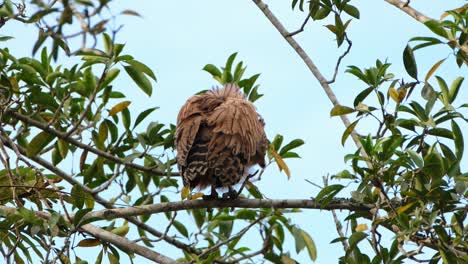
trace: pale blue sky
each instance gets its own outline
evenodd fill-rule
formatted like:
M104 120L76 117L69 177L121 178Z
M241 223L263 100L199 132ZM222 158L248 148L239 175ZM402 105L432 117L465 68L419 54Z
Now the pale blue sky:
M238 52L238 60L242 60L248 65L247 74L262 73L258 81L265 96L256 103L258 110L264 117L268 136L272 138L277 133L284 134L286 142L295 138L302 138L307 143L297 151L303 158L286 160L293 174L290 180L273 165L265 174L261 182L256 183L268 198L307 198L316 195L319 189L305 182L305 178L321 185L323 175L335 173L348 167L343 162L344 155L355 150L350 139L345 149L340 144L343 127L339 118L329 118L331 105L318 83L295 53L255 5L249 0L237 1L218 0L202 1L121 1L114 5L116 10L132 9L140 13L144 18L127 17L119 19L125 26L119 34L117 41L126 43L125 52L148 65L155 73L158 79L151 98L146 97L128 78L120 78L115 87L124 92L133 102L130 108L133 115L152 106L162 107L151 116L156 120L175 123L177 112L186 99L197 91L209 88L217 83L201 68L208 63L222 65L231 53ZM392 63L390 70L398 76L405 73L402 61L402 52L408 40L415 36L431 36L430 31L404 13L383 1L361 1L351 1L361 9L361 20L353 19L348 33L353 42L353 48L340 69L337 81L332 87L342 104L351 105L355 95L365 87L352 76L344 73L346 64L368 67L374 64L376 59L387 60ZM328 243L337 236L330 212L309 211L293 217L294 221L311 234L318 248L318 263L335 263L342 250L341 245ZM343 50L337 50L333 35L324 27L325 21L311 22L297 39L327 78L331 76L336 60ZM28 56L31 51L31 31L21 25L10 23L2 29L2 34L17 36L9 44L14 43L13 52L16 56ZM271 9L290 31L297 29L306 15L298 11L291 11L291 1L277 1L267 1ZM466 1L414 0L410 3L428 16L439 17L440 11L461 6ZM420 74L425 74L434 63L450 54L449 48L434 48L415 52ZM452 58L440 67L438 73L450 83L455 77L466 75L455 64ZM173 257L174 250L159 246L155 250ZM309 263L307 254L304 250L298 258L303 263ZM295 255L293 241L289 239L287 248ZM467 92L462 89L459 99L468 98ZM365 127L358 127L359 131L365 134L369 132ZM159 226L156 220L154 226L164 230L164 225ZM341 195L346 197L349 192L344 191ZM462 130L466 131L467 126L462 124Z

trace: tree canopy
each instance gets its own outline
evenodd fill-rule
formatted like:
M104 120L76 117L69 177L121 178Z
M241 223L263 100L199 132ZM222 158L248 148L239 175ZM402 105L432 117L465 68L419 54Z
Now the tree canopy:
M468 102L461 95L465 76L450 79L437 71L446 64L466 70L468 62L468 4L449 10L440 10L440 17L432 18L412 7L411 1L383 0L387 5L413 18L413 22L429 29L428 34L411 36L400 52L405 72L392 71L392 62L376 58L372 66L346 59L353 50L353 36L348 31L360 17L361 2L348 0L291 0L291 8L303 21L296 29L287 29L263 0L251 0L251 8L256 9L297 55L297 62L306 66L333 106L322 111L344 125L340 144L352 141L354 148L328 176L310 181L312 188L319 187L321 191L311 197L267 198L254 182L247 181L239 198L232 200L202 200L201 194L184 189L176 164L174 140L175 125L158 120L153 114L159 110L155 103L158 72L148 66L144 58L137 58L127 52L125 43L139 40L132 39L120 41L118 37L123 25L118 21L124 16L137 18L141 15L128 3L128 8L118 9L112 0L13 1L5 0L0 6L0 28L12 23L19 23L37 32L30 39L31 54L17 54L9 43L14 36L0 35L0 237L0 251L6 263L135 263L151 261L158 263L257 263L265 260L275 263L299 263L299 252L307 252L308 261L320 260L320 249L305 227L294 222L294 215L307 215L312 210L330 211L332 216L323 216L323 221L334 221L336 236L330 245L338 248L337 263L401 263L405 262L468 263L467 191L468 177L464 147ZM223 63L209 61L200 66L217 84L237 83L251 103L256 101L269 91L261 89L258 74L248 74L245 62L239 60L242 55L231 53ZM301 138L294 139L271 128L266 169L257 173L260 179L265 170L293 177L287 161L300 158L301 150L308 147ZM341 54L333 60L333 73L327 78L297 37L307 33L307 25L322 25ZM360 80L359 91L353 100L340 104L337 81L345 74ZM147 96L147 108L140 112L130 111L129 92ZM130 78L135 89L122 89L121 79ZM428 56L433 60L430 65L421 65L418 56ZM433 53L434 46L444 47L444 52Z

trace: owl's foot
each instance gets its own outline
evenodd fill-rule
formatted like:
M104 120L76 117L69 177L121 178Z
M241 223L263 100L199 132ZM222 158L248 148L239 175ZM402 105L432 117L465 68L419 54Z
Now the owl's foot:
M226 199L232 200L236 199L238 196L238 192L231 187L230 186L228 192L224 193L223 192L222 198L228 200Z
M202 198L204 200L213 200L218 199L218 194L215 187L213 186L211 187L211 191L210 195L203 195Z

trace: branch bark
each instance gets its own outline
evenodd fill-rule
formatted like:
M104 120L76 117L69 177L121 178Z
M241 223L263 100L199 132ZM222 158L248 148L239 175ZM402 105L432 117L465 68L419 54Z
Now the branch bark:
M303 61L309 69L310 71L319 82L322 88L325 92L327 96L334 106L340 105L339 101L329 85L328 81L326 79L309 56L294 38L290 34L282 24L263 1L259 0L252 0L268 19L277 30L288 43L293 48ZM355 144L360 148L361 146L358 135L354 131L350 134ZM345 114L340 116L340 117L345 126L345 127L349 127L351 123ZM363 156L367 156L365 152L361 148L361 152Z
M99 228L91 224L87 224L80 227L83 231L103 241L105 241L124 249L129 252L133 252L145 258L157 262L155 263L170 264L175 264L180 263L166 256L139 245L125 238Z
M185 201L161 203L123 208L107 209L88 213L83 219L96 218L109 220L117 218L152 214L166 212L196 209L207 208L271 208L275 209L282 208L297 208L308 209L331 210L368 211L374 207L374 205L368 204L361 204L350 199L338 198L334 198L330 203L325 206L320 202L313 199L245 199L223 200L189 200Z
M416 20L422 23L435 19L433 19L427 16L415 9L409 6L408 3L400 1L401 0L384 0L388 3L394 6L403 11Z
M401 10L416 20L422 23L424 23L430 21L437 21L437 20L427 16L410 6L407 2L403 2L399 0L386 0L384 1L392 5ZM468 45L459 45L457 40L455 43L463 52L468 53Z

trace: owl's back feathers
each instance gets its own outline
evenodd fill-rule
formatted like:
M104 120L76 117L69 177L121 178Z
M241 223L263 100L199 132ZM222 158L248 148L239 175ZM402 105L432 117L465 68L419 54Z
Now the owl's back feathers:
M176 135L177 155L177 160L184 182L184 186L191 188L198 186L202 188L211 185L218 187L232 186L240 181L247 167L257 164L265 166L264 156L266 152L267 144L263 121L256 111L252 103L247 100L237 85L228 84L222 88L211 90L204 94L192 96L182 107L178 115Z

